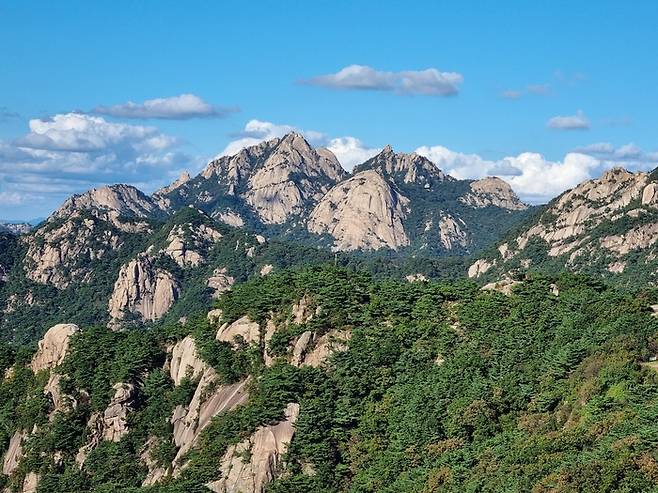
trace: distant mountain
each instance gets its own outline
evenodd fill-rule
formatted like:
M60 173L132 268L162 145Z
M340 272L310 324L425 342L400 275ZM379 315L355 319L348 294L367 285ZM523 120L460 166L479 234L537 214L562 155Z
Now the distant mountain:
M27 233L31 231L33 227L31 223L25 222L17 222L1 221L0 219L0 233L9 233L17 235L23 234Z
M533 270L557 272L565 269L615 279L619 282L634 285L658 282L658 172L646 173L632 173L620 168L613 168L597 179L587 181L557 197L525 223L471 265L468 273L470 277L492 279Z

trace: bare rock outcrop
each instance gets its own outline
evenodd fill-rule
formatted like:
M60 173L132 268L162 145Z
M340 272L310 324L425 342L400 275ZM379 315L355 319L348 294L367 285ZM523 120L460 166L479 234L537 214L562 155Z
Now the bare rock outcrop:
M283 457L295 433L294 425L299 414L299 404L289 403L285 410L284 419L277 424L260 427L252 436L236 445L230 446L221 460L220 469L222 477L218 480L206 485L214 493L264 493L267 484L277 477L283 464ZM248 460L243 459L248 456Z
M171 273L155 266L151 257L147 254L142 254L122 266L109 301L108 311L113 320L123 320L127 312L140 315L143 320L154 321L162 317L168 310L177 298L180 292L180 287L178 282Z
M347 343L351 334L347 331L332 330L318 338L314 332L307 331L297 338L293 346L292 353L290 357L290 364L299 367L305 365L313 367L321 367L333 352L343 351L347 349Z
M470 182L470 192L459 199L461 201L476 208L481 208L489 206L493 206L511 210L524 210L529 207L522 202L514 192L509 184L503 180L497 177L488 177L483 179Z
M221 239L222 235L216 230L204 224L196 225L187 224L183 225L177 225L172 228L167 238L167 245L162 252L172 258L176 263L182 267L197 266L204 261L204 252Z
M521 283L520 281L514 280L506 277L500 280L485 285L480 289L487 291L496 291L506 295L511 296L513 288Z
M503 270L506 263L520 257L520 265L524 265L523 251L535 239L545 244L548 257L564 257L565 267L577 269L579 264L595 262L600 258L608 266L607 270L612 273L622 273L627 263L623 257L632 251L649 248L655 244L658 227L655 222L642 221L641 216L648 213L650 209L655 208L658 187L646 172L632 173L620 168L614 168L605 172L600 178L584 182L555 199L537 221L514 239L499 246L499 256L479 260L469 268L469 277L478 277L494 265ZM605 222L616 233L601 237L590 233Z
M206 285L213 290L212 297L216 299L231 288L235 282L235 278L229 275L227 270L224 266L223 268L216 268L208 279Z
M155 201L136 188L128 185L118 184L92 189L84 193L71 196L52 214L51 218L67 217L77 211L84 210L103 213L112 212L122 216L131 216L144 218L162 215L163 212Z
M250 320L248 316L244 316L239 319L231 323L224 323L218 330L216 336L216 340L230 343L236 346L239 341L248 344L260 342L260 328L258 323Z
M171 420L173 427L174 443L179 449L173 462L174 470L178 471L185 465L181 463L186 453L195 445L200 434L208 425L213 417L223 412L229 411L246 402L248 398L247 388L249 380L248 379L229 385L218 385L218 376L212 368L207 368L201 377L189 406L176 406Z
M108 406L103 413L103 440L118 442L124 435L128 433L128 426L127 421L128 415L134 408L136 392L136 388L133 384L125 383L118 383L113 386L114 395Z
M245 200L257 213L263 222L269 224L279 224L287 221L290 216L301 214L307 204L317 202L331 186L342 178L345 174L335 156L329 151L325 149L316 150L311 147L301 134L291 133L281 139L276 148L247 182L247 190L244 196Z
M435 184L446 181L454 181L454 178L446 174L427 158L415 153L395 153L390 145L386 145L381 152L369 160L355 168L355 174L365 170L375 170L384 176L399 184L403 183L408 184L414 183L422 186L429 191Z
M476 278L484 274L492 268L496 263L495 261L491 262L485 259L479 259L472 264L469 268L467 273L469 278Z
M24 237L24 242L27 246L27 251L23 263L26 276L33 281L42 284L51 285L59 289L64 289L73 281L86 281L90 270L81 260L93 261L104 258L110 251L121 249L123 242L119 235L115 232L102 226L97 219L71 217L62 223L49 227L43 227L38 229L31 235Z
M458 247L464 247L469 244L469 240L466 223L460 218L455 219L453 216L443 213L439 222L439 238L442 245L446 250L451 250Z
M179 385L186 377L195 380L208 369L207 365L198 355L194 339L190 336L186 336L185 338L177 342L173 347L171 351L171 355L169 365L169 370L171 378L175 385Z
M58 324L48 329L38 344L38 349L32 359L30 366L33 372L36 373L44 369L51 369L59 365L63 362L68 350L70 337L80 329L76 324Z
M386 247L396 249L409 245L409 239L405 231L403 222L408 210L409 199L394 189L388 181L376 170L365 170L332 188L322 199L313 210L306 225L310 232L318 234L328 234L334 238L334 249L346 251L361 249L368 250L375 250Z
M239 198L256 213L262 223L269 224L280 224L304 212L306 208L317 202L327 190L346 175L333 153L325 149L313 149L300 133L292 132L283 137L272 139L244 149L233 155L220 157L210 162L199 176L217 183L223 194ZM205 196L206 190L200 180L192 180L189 188L182 187L174 193L195 197L199 203L206 203L213 200L212 196ZM244 219L229 208L222 208L215 211L215 215L230 224L239 225L244 224Z
M26 435L26 431L16 431L11 438L6 452L3 459L2 473L7 476L9 476L16 470L23 455L22 446Z

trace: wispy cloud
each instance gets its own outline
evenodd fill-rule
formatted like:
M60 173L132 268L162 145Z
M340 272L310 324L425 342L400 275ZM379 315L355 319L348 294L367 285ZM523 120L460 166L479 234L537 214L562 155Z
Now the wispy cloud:
M3 106L0 106L0 122L5 122L13 119L20 118L20 114L16 112L12 111L7 107Z
M575 151L596 157L608 167L617 166L622 166L631 170L643 170L652 169L658 166L658 152L646 152L634 143L628 143L617 147L609 142L599 142L575 148Z
M559 130L586 130L590 128L590 123L583 111L579 110L575 115L563 116L556 116L549 119L547 123L548 128Z
M221 118L240 110L234 108L219 106L208 103L198 96L191 94L181 94L181 95L165 98L159 98L147 100L141 103L130 102L111 106L99 106L93 109L90 113L133 119L156 119L185 120L195 118Z
M459 94L459 88L463 81L463 76L455 72L442 72L433 67L424 70L391 72L378 70L366 65L350 65L333 74L322 75L300 82L305 84L345 90L360 90L383 91L404 95L453 96Z
M29 120L29 132L12 142L0 140L0 200L5 203L27 203L37 201L53 206L67 195L109 183L127 183L142 187L147 192L162 186L183 167L192 165L192 158L177 150L179 139L163 133L155 127L108 122L102 117L78 113L56 114L50 118Z
M529 95L547 96L552 94L551 84L531 84L522 89L511 89L503 90L500 94L501 98L512 100L517 100Z

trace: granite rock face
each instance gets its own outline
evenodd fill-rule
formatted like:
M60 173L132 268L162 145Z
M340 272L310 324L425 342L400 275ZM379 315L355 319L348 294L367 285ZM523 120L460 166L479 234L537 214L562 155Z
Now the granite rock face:
M318 234L330 234L334 239L334 249L343 251L356 250L375 250L385 247L396 250L409 244L409 240L405 231L403 221L407 214L409 200L392 187L378 171L366 170L341 183L328 192L313 210L308 221L308 231Z
M63 362L68 350L70 337L80 330L76 324L57 324L49 329L39 342L37 351L33 357L30 366L33 372L36 373L42 370L55 368Z
M229 446L221 461L220 468L222 478L206 485L210 490L216 493L263 493L268 483L277 477L280 472L284 455L295 433L294 425L299 415L299 404L289 402L284 413L284 419L276 424L261 427L247 439L235 445Z
M128 312L139 315L143 320L152 321L159 319L165 314L177 298L181 289L178 282L171 273L155 266L152 258L146 253L141 255L122 266L109 301L108 310L112 320L123 320Z
M567 269L577 271L601 264L612 275L623 274L629 260L647 265L653 261L658 253L655 249L658 231L658 223L652 217L656 210L656 191L658 187L649 173L632 173L621 168L613 168L604 173L600 178L584 182L554 199L536 221L518 234L500 243L495 254L477 260L469 269L468 276L479 277L490 271L489 275L501 277L510 269L541 268L542 262L559 262ZM545 259L531 259L526 251L532 246L536 251L538 244L543 251ZM638 252L640 257L629 258Z

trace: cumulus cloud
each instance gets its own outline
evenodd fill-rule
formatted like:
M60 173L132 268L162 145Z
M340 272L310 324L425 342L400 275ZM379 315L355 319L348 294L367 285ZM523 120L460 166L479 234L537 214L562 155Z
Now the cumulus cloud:
M164 185L172 174L191 163L191 158L177 150L178 139L162 133L156 127L107 122L101 117L77 113L56 114L49 119L34 119L29 122L29 132L12 142L0 141L0 193L5 204L11 199L14 203L28 204L35 201L40 201L49 208L54 207L69 194L83 191L89 188L110 183L130 183L148 192Z
M264 141L282 137L289 132L295 131L304 135L311 145L325 147L332 151L345 169L350 170L356 165L361 163L378 153L380 149L368 147L355 137L347 136L332 138L321 132L313 130L304 130L291 125L268 122L254 119L247 122L243 130L235 134L236 139L230 142L217 157L236 154L243 148L255 145Z
M385 91L407 95L450 96L458 94L459 88L463 81L463 76L455 72L442 72L434 68L415 71L400 71L396 72L382 71L363 65L350 65L335 73L322 75L301 82L305 84L347 90L362 90Z
M424 146L417 149L417 153L426 157L447 173L459 179L477 179L489 176L499 176L509 183L522 200L531 203L543 203L581 182L592 178L605 169L605 164L595 157L579 152L568 153L561 161L550 161L539 153L527 152L497 160L487 160L476 154L466 154L452 151L442 146Z
M111 106L99 106L93 109L92 113L117 117L136 119L159 119L182 120L197 118L220 118L237 111L237 108L222 107L205 102L202 98L193 94L181 94L181 95L165 98L159 98L147 100L141 103L130 102Z
M341 164L346 170L351 171L357 165L366 161L380 152L382 148L374 148L366 146L362 141L354 137L347 136L330 139L326 146L331 151L334 153Z
M549 119L547 123L548 128L560 130L586 130L590 128L590 123L583 111L579 110L575 115L563 116L556 116Z

